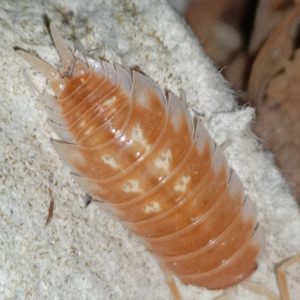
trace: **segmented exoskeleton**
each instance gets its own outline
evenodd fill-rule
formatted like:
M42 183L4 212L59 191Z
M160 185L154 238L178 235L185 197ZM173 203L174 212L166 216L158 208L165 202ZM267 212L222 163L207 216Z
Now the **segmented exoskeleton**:
M256 221L255 210L251 201L245 196L241 182L234 171L230 169L221 150L212 140L200 121L192 119L184 104L172 92L165 95L153 80L138 71L115 64L89 59L83 61L74 55L65 45L57 30L51 25L52 37L61 59L61 66L57 69L36 57L24 51L19 51L22 56L46 76L56 96L45 95L50 124L61 140L53 140L53 144L60 155L73 171L73 176L82 188L98 200L103 201L103 206L116 216L133 232L142 238L146 247L155 255L161 265L178 276L185 283L215 289L224 288L238 283L250 274L256 267L258 257L263 245L263 235Z

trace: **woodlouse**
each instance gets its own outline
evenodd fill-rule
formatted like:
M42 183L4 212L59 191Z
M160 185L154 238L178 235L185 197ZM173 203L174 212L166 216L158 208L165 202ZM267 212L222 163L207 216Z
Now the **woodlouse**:
M223 288L236 284L251 274L256 267L258 257L264 242L263 233L256 221L255 210L251 201L245 196L241 182L235 172L230 169L221 150L212 140L204 127L199 120L193 120L183 103L172 92L165 95L152 79L138 71L104 61L98 61L88 58L84 61L77 57L73 53L64 43L57 30L51 25L51 34L62 63L57 69L44 61L20 49L19 54L46 76L55 95L45 94L50 124L61 140L53 140L53 144L60 155L73 171L73 176L82 188L96 199L103 202L103 206L122 221L130 230L142 238L147 249L153 253L162 266L178 276L183 283L215 289Z

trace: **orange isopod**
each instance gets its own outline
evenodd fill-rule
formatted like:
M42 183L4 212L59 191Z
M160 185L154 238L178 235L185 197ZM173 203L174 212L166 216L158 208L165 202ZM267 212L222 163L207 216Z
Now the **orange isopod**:
M81 187L95 199L103 202L103 207L119 218L130 230L142 238L147 249L152 252L162 266L178 277L182 282L211 289L222 289L238 283L247 277L255 270L258 258L264 243L263 233L257 223L254 206L250 199L246 197L241 183L235 172L231 170L221 150L212 140L201 122L191 117L182 101L169 91L166 96L153 80L139 71L101 60L97 61L90 58L80 59L66 46L56 28L50 24L52 37L61 60L59 68L55 68L46 62L27 52L19 50L20 55L46 76L55 95L44 94L50 124L61 140L52 140L56 150L72 170L74 177Z

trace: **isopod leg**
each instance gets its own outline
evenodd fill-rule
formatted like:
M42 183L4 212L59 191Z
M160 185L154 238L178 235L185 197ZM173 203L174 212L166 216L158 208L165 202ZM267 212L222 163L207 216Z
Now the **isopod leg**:
M161 266L161 267L164 272L166 282L170 290L171 295L173 300L183 300L182 296L174 278L174 274L173 276L168 270Z
M264 284L259 283L249 280L245 281L247 282L242 283L242 286L252 292L259 295L265 296L267 299L272 300L280 300L282 299L278 296L272 291L263 285Z
M220 295L214 298L213 300L233 300L237 292L237 290L236 285L235 287L231 287L227 289Z
M300 253L286 260L279 265L276 270L277 279L282 300L291 300L290 295L288 290L288 286L287 277L286 271L288 267L297 263L300 261Z

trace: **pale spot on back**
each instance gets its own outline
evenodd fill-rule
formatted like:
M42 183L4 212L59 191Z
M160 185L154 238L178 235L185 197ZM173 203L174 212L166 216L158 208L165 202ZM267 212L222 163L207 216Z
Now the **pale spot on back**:
M86 121L84 120L80 122L78 126L80 128L84 127L86 123Z
M137 123L133 128L131 134L131 139L135 142L142 144L145 147L149 146L148 145L148 143L144 136L143 131L140 126L141 125Z
M137 180L128 180L127 182L122 185L122 190L127 193L139 193L143 191L140 187L139 185L139 181Z
M160 203L156 201L152 201L154 202L151 202L146 205L145 204L144 211L146 214L158 212L161 210Z
M113 106L117 99L117 97L115 96L113 96L105 100L102 106L106 108L110 108L111 113L114 114L116 111L116 107L111 108L109 107Z
M118 169L119 167L118 163L115 160L112 156L108 154L104 154L102 157L103 162L108 165L112 167L114 169Z
M116 96L112 96L114 97L111 97L107 99L103 102L103 106L109 107L110 106L116 101Z
M161 152L158 156L154 163L155 166L160 169L165 170L163 171L168 172L170 167L170 163L172 159L172 154L170 149L168 149L166 150Z
M87 136L92 132L93 128L91 125L90 127L88 127L84 133L85 136Z
M176 183L174 187L174 190L177 192L185 192L187 189L189 183L191 179L191 177L189 176L182 176Z

